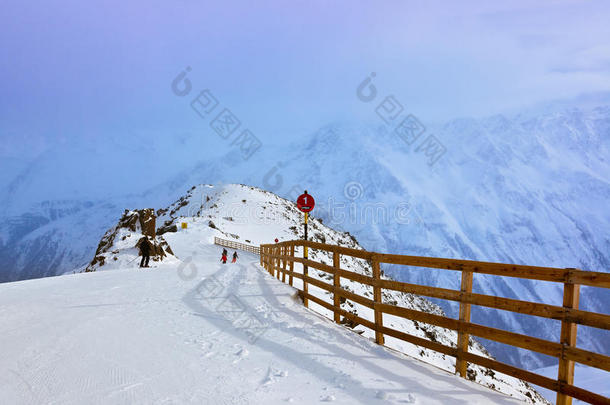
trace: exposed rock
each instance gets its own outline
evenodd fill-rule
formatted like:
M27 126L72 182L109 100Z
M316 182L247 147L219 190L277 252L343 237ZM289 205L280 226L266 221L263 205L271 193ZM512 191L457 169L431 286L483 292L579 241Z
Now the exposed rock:
M174 233L178 231L178 228L176 224L171 224L167 225L164 225L157 230L157 234L160 235L162 235L169 232L173 232Z
M115 239L119 233L123 234L120 238L119 244L124 244L131 237L139 237L138 241L129 247L135 247L139 249L139 245L145 237L149 238L153 246L151 253L151 260L156 261L162 260L169 254L173 255L173 251L167 242L161 235L157 235L155 226L156 222L155 209L148 209L126 210L115 227L107 231L101 240L99 244L93 259L84 272L90 272L95 271L106 264L109 255L115 255L121 250L117 248ZM126 235L123 231L127 231Z

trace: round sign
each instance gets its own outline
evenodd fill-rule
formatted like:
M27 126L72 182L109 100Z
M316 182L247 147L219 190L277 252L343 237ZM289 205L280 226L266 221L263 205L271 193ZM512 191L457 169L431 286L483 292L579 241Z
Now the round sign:
M304 212L308 212L312 211L315 205L315 201L313 197L310 195L306 193L304 193L297 198L297 207L300 211Z

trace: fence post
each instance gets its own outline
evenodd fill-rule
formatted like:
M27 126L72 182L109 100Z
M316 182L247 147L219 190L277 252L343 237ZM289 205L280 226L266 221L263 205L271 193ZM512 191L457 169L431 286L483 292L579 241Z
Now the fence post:
M278 269L280 265L280 258L276 257L275 260L274 270L273 275L274 277L279 279L279 269ZM274 255L280 255L281 248L280 246L276 246Z
M259 252L260 264L261 267L264 267L263 254L263 249L262 244L259 248Z
M462 359L462 352L468 352L469 342L469 334L464 332L461 328L458 330L457 347L456 368L456 372L463 378L467 378L467 367L468 363ZM472 293L473 276L473 272L462 270L461 279L461 293ZM462 322L470 322L471 310L471 304L463 302L462 295L464 294L460 294L459 320Z
M280 269L283 267L283 262L284 264L283 258L279 258L281 259L278 259L278 267L277 276L278 280L282 279L280 277L282 273ZM279 253L282 257L284 254L284 246L280 246L279 249Z
M340 287L340 277L338 271L340 268L340 255L336 250L333 254L333 266L335 271L334 276L334 286L335 292L333 293L334 305L335 310L334 313L334 320L336 323L340 323L340 311L339 313L340 305L340 297L337 293L337 291Z
M283 261L282 270L283 268L282 277L282 282L285 283L286 279L287 261L286 257L287 255L287 246L284 246L283 249Z
M576 347L577 323L567 322L562 319L560 341L562 348L562 354L559 360L558 378L560 390L564 384L573 384L574 376L574 361L566 359L564 352L566 347ZM578 309L579 305L580 285L571 283L570 278L570 271L575 269L566 269L566 281L564 284L563 308ZM571 405L573 398L558 391L556 399L556 405Z
M303 298L303 302L305 307L308 307L308 300L307 296L308 292L308 284L306 280L306 278L308 275L308 266L305 264L303 264L303 276L304 274L303 283L303 294L304 292ZM304 245L303 254L304 259L307 259L308 256L306 252L307 252L307 247L305 246Z
M375 286L373 287L374 297L375 304L379 304L383 302L382 301L381 289L376 282L380 280L380 265L378 261L374 258L373 259L372 265L373 271L373 275L375 282ZM376 332L375 330L376 342L377 343L383 346L384 342L384 338L383 334L380 330L383 326L383 313L375 307L374 312Z
M274 246L270 246L268 252L269 256L268 257L268 270L269 274L273 276L273 266L275 262L275 258L271 257L272 254L273 256L275 247Z
M291 260L289 264L289 268L291 272L291 273L289 276L289 282L290 286L293 286L293 277L292 273L294 270L294 260L292 260ZM294 245L291 245L290 248L290 257L294 259L295 255L295 250Z
M279 279L279 274L280 274L279 270L280 264L280 258L278 257L275 258L274 273L273 272L274 276L275 277ZM276 246L275 249L275 255L279 257L280 253L281 246Z

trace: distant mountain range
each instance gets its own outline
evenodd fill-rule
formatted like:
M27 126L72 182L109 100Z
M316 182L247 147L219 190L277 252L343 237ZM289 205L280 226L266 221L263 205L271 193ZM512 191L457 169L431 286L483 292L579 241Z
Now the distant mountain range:
M160 208L168 205L196 183L242 183L257 186L292 200L305 189L318 200L313 214L333 228L351 232L366 249L386 252L605 271L610 269L610 128L610 106L588 106L581 108L568 107L481 119L460 119L426 129L419 137L407 132L397 133L380 119L378 125L328 125L307 138L289 144L264 146L246 161L236 146L221 158L204 159L190 167L165 168L165 172L142 181L142 188L127 196L103 197L103 190L96 190L95 198L51 199L45 202L27 200L39 184L61 184L61 190L71 190L70 182L83 181L72 171L65 181L47 174L50 163L35 162L19 173L0 195L9 211L0 224L0 259L3 264L0 280L7 281L58 274L88 264L103 233L115 224L125 208ZM476 276L474 290L478 292L562 305L562 286L544 282ZM472 320L557 341L559 334L559 322L476 308ZM429 269L408 269L397 266L384 269L396 279L458 289L460 277L454 272ZM532 368L553 364L552 359L487 341L485 345L501 359ZM122 167L112 167L96 176L106 179L99 184L113 184L106 176L123 182L123 176L142 176L131 166L145 171L146 165L130 154ZM583 287L580 307L609 314L610 306L605 290ZM579 328L579 346L610 354L610 349L600 333L590 328ZM438 144L435 150L424 144L431 134ZM447 312L455 315L456 305L442 303Z

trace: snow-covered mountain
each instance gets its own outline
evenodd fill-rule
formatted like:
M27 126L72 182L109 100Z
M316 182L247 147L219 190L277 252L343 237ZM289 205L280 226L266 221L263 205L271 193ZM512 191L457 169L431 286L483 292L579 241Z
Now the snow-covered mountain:
M122 209L112 203L84 201L44 201L34 206L27 212L17 216L6 218L0 223L0 261L2 265L0 272L0 282L11 281L57 275L85 264L90 260L91 252L94 252L101 236L116 220Z
M301 236L302 216L295 203L258 188L244 185L230 184L217 187L206 185L195 186L171 205L157 210L158 234L162 234L165 251L176 252L176 259L171 255L170 262L177 259L185 265L192 263L199 250L214 243L214 236L254 245L272 242L276 237L280 240L291 240ZM122 269L132 266L138 255L134 245L142 233L142 220L142 211L127 211L121 218L118 224L106 233L91 264L86 271ZM517 379L472 364L468 371L469 379L530 403L545 402L530 386ZM457 332L393 316L385 316L385 323L395 329L455 347L457 340ZM386 346L451 372L455 371L455 359L436 352L407 343L387 336ZM325 225L313 216L310 222L311 240L359 249L363 249L350 233L337 232ZM440 315L444 314L440 307L419 296L391 291L383 292L384 302L408 308ZM371 276L373 270L367 262L355 258L343 257L341 261L342 268ZM341 308L370 320L374 321L374 314L369 308L345 299ZM360 295L372 297L372 288L344 278L342 287ZM309 258L326 263L332 262L332 258L326 253L312 249ZM374 340L374 331L347 322L346 324L364 336ZM470 351L479 355L490 356L485 348L471 338ZM333 300L327 291L311 286L309 292L328 301ZM334 314L312 302L311 307L331 320ZM311 271L311 276L328 282L329 275L321 271ZM298 248L295 254L303 255ZM183 222L187 225L185 230L182 226ZM102 256L100 249L107 253Z
M37 207L2 219L0 241L4 263L2 281L62 273L88 263L99 240L125 208L166 206L194 184L239 182L260 187L292 200L306 188L317 200L315 214L332 228L351 232L366 249L384 252L446 257L607 271L610 267L610 211L606 208L610 195L610 107L565 108L555 109L481 119L461 119L428 128L422 138L433 133L444 145L447 151L433 166L416 142L410 145L394 133L392 128L379 121L380 125L329 125L308 137L288 145L264 143L263 147L246 162L241 158L238 147L226 142L227 154L221 158L207 158L176 174L167 169L168 181L157 175L158 185L135 191L135 198L115 197L100 198L94 205L52 222L47 214L41 216ZM474 289L478 292L561 305L561 284L476 276ZM553 340L559 337L559 322L497 311L490 312L474 307L473 321ZM408 269L396 266L383 269L397 279L452 288L459 287L458 274L449 271ZM503 361L534 368L553 364L556 360L489 342L488 347ZM45 180L45 170L22 171L18 196L11 200L9 190L2 193L11 201L20 201ZM607 291L583 287L580 307L609 314ZM610 347L604 344L604 337L593 328L579 328L579 346L609 354ZM443 303L445 311L455 314L456 305ZM49 255L41 262L38 257L42 251ZM82 199L73 204L83 207Z
M279 151L270 147L254 161L242 163L231 160L204 163L176 177L171 184L189 184L212 173L219 179L241 178L292 200L305 189L317 198L316 214L332 227L351 231L367 249L385 252L558 267L574 267L596 271L608 271L610 267L610 212L607 208L610 190L610 107L597 107L586 110L572 109L540 115L497 116L482 120L462 119L432 129L448 151L431 167L428 157L384 126L376 127L333 125L324 128L305 141ZM489 294L562 305L562 284L477 275L473 291ZM556 341L559 337L560 322L474 307L473 321ZM459 276L453 272L437 270L421 271L395 266L384 269L396 279L451 288L459 288ZM503 360L533 368L555 363L554 359L488 341L489 346ZM580 308L609 314L610 308L607 291L583 287ZM590 328L579 328L578 346L608 354L610 350L602 331ZM442 303L449 313L456 314L456 303Z

